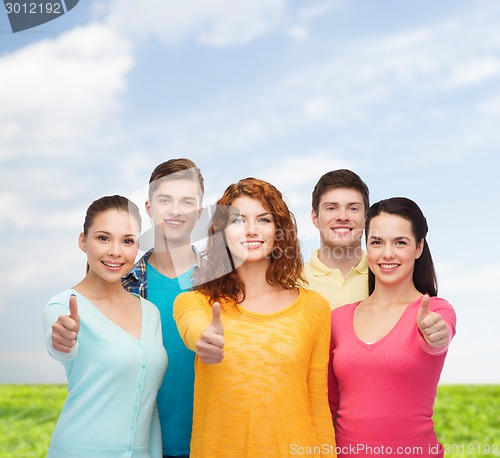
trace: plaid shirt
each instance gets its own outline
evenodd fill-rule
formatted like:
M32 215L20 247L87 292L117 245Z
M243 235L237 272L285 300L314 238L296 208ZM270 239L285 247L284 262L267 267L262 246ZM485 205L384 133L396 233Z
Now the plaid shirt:
M128 291L139 295L147 299L147 274L146 276L147 265L149 258L153 252L153 248L143 255L128 274L123 277L121 281L124 288ZM196 256L195 269L199 267L200 263L200 256L198 250L192 245L192 249Z

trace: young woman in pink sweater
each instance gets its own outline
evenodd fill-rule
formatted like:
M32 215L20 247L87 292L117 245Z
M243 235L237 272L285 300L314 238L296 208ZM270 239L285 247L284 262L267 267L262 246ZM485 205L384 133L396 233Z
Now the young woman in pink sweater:
M378 202L369 209L366 224L366 240L369 270L369 297L365 300L343 306L332 311L332 331L329 373L329 399L336 432L338 457L372 457L389 456L444 457L443 449L434 432L432 416L437 387L449 344L455 332L456 315L452 307L446 300L437 297L437 283L433 262L426 239L428 229L426 220L419 207L409 199L397 197Z

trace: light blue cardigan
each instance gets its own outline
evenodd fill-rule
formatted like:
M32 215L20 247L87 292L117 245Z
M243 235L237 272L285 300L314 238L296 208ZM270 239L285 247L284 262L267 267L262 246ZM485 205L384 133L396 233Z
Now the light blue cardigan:
M48 457L52 458L91 457L115 457L156 458L162 456L160 424L156 407L156 396L167 366L167 356L162 343L161 325L158 309L150 302L140 297L142 312L142 328L139 340L109 319L88 299L74 290L67 290L53 297L42 311L47 347L51 355L64 365L68 381L68 395L52 436ZM76 344L70 353L64 353L53 350L51 342L51 327L60 315L69 315L69 299L72 294L76 294L80 319L80 329Z

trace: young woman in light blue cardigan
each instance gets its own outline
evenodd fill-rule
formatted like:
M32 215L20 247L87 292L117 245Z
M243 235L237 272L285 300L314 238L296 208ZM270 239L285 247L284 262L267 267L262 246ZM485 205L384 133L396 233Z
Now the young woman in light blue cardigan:
M87 256L87 273L84 279L74 287L53 297L43 309L43 318L48 352L64 365L68 381L68 395L52 436L48 458L92 457L114 457L157 458L162 456L160 428L155 399L167 365L167 356L162 342L159 312L152 303L123 289L121 279L133 266L138 250L137 240L140 232L140 217L138 208L126 198L119 196L107 196L94 201L88 208L83 230L79 238L79 246Z

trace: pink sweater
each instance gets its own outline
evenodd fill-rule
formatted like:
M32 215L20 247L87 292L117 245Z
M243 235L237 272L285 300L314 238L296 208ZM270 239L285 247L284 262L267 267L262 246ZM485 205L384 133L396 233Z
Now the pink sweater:
M335 423L338 457L371 457L392 456L441 457L445 454L434 433L432 416L438 383L446 355L447 346L437 351L425 342L416 325L416 316L421 302L421 298L409 305L397 323L387 335L373 344L365 344L355 334L353 322L354 312L359 302L343 306L332 311L332 328L329 373L329 395L331 412ZM439 313L450 327L451 335L455 334L456 315L453 308L446 300L432 297L429 310Z

